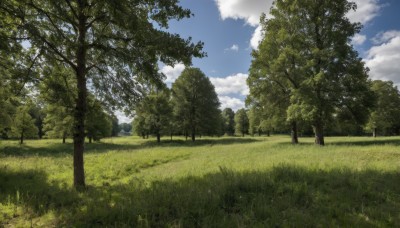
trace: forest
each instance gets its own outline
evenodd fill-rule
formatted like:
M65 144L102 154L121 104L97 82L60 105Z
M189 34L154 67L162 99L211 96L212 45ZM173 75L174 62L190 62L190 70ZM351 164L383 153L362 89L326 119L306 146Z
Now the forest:
M400 203L398 166L400 125L400 92L395 83L389 80L371 80L368 68L350 41L361 30L363 25L349 21L346 14L357 9L357 4L348 1L276 0L268 15L262 14L260 20L263 37L257 49L253 49L246 83L250 91L245 100L245 107L235 110L230 107L223 108L210 76L191 64L193 58L208 58L202 41L197 42L168 31L170 20L179 22L194 16L191 10L179 6L179 1L129 0L67 0L63 1L25 0L0 0L0 227L52 226L181 227L215 226L219 227L290 226L400 226L398 207ZM171 85L165 83L166 76L160 70L160 64L172 66L183 62L185 69ZM132 122L122 123L117 119L119 111L132 118Z

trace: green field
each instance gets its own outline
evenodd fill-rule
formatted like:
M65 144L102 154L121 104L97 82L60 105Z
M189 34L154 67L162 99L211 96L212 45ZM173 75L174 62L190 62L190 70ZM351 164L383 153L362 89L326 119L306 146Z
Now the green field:
M58 226L77 227L123 227L127 226L140 227L290 227L330 227L334 226L345 227L400 227L400 137L378 139L349 137L326 138L327 146L323 147L314 146L311 138L301 138L301 145L292 146L289 137L275 136L271 137L219 138L203 138L194 143L182 140L166 141L158 145L153 139L147 140L131 137L106 139L99 143L86 144L85 165L87 191L77 192L72 187L72 143L61 144L59 140L28 141L21 147L17 141L0 141L0 227Z

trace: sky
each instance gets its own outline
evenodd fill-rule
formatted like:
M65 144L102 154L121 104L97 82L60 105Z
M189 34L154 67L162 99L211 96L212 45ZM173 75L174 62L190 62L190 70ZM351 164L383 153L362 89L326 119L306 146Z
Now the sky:
M190 9L195 16L179 21L171 21L168 32L180 34L184 38L192 37L194 42L200 41L204 42L204 50L208 56L200 59L193 59L193 67L199 68L208 76L214 85L221 103L221 109L228 107L235 111L244 107L244 100L249 91L246 82L251 61L251 50L257 49L258 43L263 37L259 25L259 18L262 13L268 14L273 0L181 0L180 5L185 8ZM392 80L400 88L400 0L353 0L358 6L357 11L348 14L349 19L354 22L359 22L363 24L363 30L352 39L353 45L370 70L370 79ZM166 82L169 87L186 67L178 62L175 66L160 66L160 71L167 75ZM129 122L131 119L119 113L120 122Z

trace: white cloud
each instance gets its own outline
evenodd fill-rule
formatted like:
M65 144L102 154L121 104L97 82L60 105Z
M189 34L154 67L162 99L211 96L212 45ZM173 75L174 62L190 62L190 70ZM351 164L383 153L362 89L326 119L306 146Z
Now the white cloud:
M373 46L368 50L366 59L364 59L366 66L370 68L370 75L372 79L391 80L396 84L400 86L400 31L388 31L383 33L378 34L373 40L375 42L375 46Z
M352 42L351 43L356 46L360 46L361 45L365 43L363 42L365 42L367 38L366 35L357 34L352 38Z
M359 22L363 24L364 24L370 21L377 16L382 6L383 5L379 4L379 0L354 0L354 1L357 5L357 10L355 11L350 11L348 14L350 21L355 22Z
M237 44L233 44L230 48L226 48L225 51L233 51L238 52L239 50L239 46Z
M159 71L165 74L167 78L166 78L165 82L168 83L173 83L181 74L185 68L185 65L181 63L177 63L179 64L174 65L174 67L170 66L163 66L161 70Z
M235 94L242 95L244 96L249 94L249 89L246 82L248 75L246 74L238 73L240 74L233 75L223 78L210 78L210 80L213 84L218 95L224 95Z
M240 99L228 96L219 96L219 99L221 103L221 110L225 109L226 108L230 108L235 111L237 111L237 110L245 107L245 105L244 101L240 100Z
M133 119L133 118L126 116L124 112L120 111L116 111L115 114L119 121L119 124L124 123L131 123Z
M262 39L261 28L259 27L259 23L260 17L262 13L266 13L269 18L269 12L272 5L273 0L215 0L221 16L223 20L230 18L231 19L242 19L248 24L254 27L257 27L255 31L252 36L250 43L252 48L256 49L260 40ZM370 21L377 16L383 4L379 4L379 0L354 0L358 6L356 11L352 11L348 13L349 19L353 22L360 22L364 24Z
M262 41L263 37L262 27L260 26L258 26L254 32L250 41L250 44L253 49L258 49L259 43Z
M248 24L252 26L256 26L259 24L260 16L263 12L265 13L269 12L269 10L272 4L273 0L215 0L220 13L222 19L224 20L229 18L234 19L241 19L245 20Z

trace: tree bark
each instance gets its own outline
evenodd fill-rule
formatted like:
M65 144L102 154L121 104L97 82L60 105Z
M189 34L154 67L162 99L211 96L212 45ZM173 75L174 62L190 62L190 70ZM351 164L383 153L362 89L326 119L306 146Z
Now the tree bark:
M297 122L295 121L293 121L291 125L291 143L294 144L298 144L298 137Z
M160 133L158 131L157 136L157 142L160 143Z
M193 142L194 142L196 138L195 135L195 129L196 128L192 127L191 138Z
M373 131L373 137L376 138L377 136L377 128L374 128Z
M317 121L313 127L315 135L315 144L318 145L323 146L325 145L324 141L323 126L321 122L322 121Z
M84 14L84 3L80 3L79 21L78 28L78 43L76 60L77 64L76 70L77 86L78 97L77 97L75 110L74 117L75 117L74 124L74 159L73 163L74 167L74 187L78 189L86 187L85 186L84 159L83 156L84 150L85 128L85 117L86 115L87 103L86 70L86 60L87 48L85 43L86 41L86 22L87 18Z

